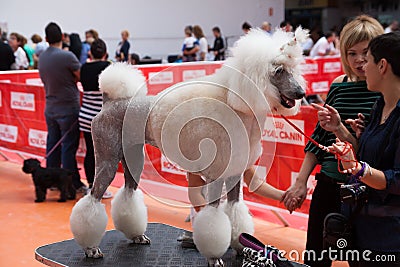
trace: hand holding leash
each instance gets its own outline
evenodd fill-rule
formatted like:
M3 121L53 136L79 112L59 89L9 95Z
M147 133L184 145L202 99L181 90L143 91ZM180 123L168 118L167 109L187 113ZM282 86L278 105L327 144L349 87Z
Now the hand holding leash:
M330 153L334 153L338 160L338 168L339 172L343 173L347 173L351 174L352 173L357 169L359 165L355 155L354 149L350 143L340 141L340 139L336 138L336 143L334 143L330 146L327 148L332 152ZM340 169L340 164L342 165L344 169Z

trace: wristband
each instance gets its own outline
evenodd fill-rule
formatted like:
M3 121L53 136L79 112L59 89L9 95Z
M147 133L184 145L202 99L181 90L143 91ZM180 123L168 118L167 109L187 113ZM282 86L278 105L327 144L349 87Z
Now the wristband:
M361 161L360 160L361 168L356 174L352 175L352 178L356 178L358 180L363 177L364 177L364 172L366 176L366 166L367 164L365 162Z
M363 173L361 177L360 175L360 179L363 179L367 174L368 172L372 177L372 169L368 163L360 161L360 163L365 164L365 168Z

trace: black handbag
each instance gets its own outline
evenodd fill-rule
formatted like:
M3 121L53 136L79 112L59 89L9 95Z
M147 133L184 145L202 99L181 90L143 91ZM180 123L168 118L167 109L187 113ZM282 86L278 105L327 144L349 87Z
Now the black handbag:
M323 246L324 250L344 250L342 251L353 249L355 242L355 237L353 225L354 218L358 215L365 203L364 200L362 203L358 202L354 210L349 217L347 217L340 213L331 213L326 216L324 220L323 239Z
M353 247L354 243L354 237L352 225L352 220L340 213L330 213L325 217L324 221L323 242L323 246L324 250L334 249L335 250L349 249Z

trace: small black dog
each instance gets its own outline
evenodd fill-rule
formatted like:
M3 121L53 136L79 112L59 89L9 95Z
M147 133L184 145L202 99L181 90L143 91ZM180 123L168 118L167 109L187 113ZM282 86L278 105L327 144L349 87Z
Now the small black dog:
M60 198L57 202L66 202L67 199L72 200L76 198L76 191L72 183L72 172L68 170L60 168L44 168L40 166L40 161L36 159L31 158L31 159L24 160L24 164L22 169L24 173L32 174L33 181L35 186L36 198L35 202L43 202L46 198L46 193L48 188L53 187L57 187L60 191Z

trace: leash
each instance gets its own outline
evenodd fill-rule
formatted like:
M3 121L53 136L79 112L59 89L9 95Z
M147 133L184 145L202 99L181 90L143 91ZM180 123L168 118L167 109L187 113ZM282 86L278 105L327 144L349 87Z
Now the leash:
M64 134L60 139L51 149L45 156L43 159L47 159L54 151L62 142L70 131L71 131L76 124L77 124L78 120L76 120Z
M354 160L352 160L342 159L342 156L346 154L351 150L352 154L353 152L354 159L355 157L356 159L354 150L352 144L346 141L343 143L345 143L345 147L341 153L330 150L328 147L320 144L312 138L304 133L303 131L288 119L288 118L281 114L280 116L293 127L293 128L304 136L311 142L319 148L329 153L334 154L338 161L338 171L341 173L346 173L344 174L351 173L358 167L358 161ZM341 169L340 167L340 163L341 161L346 162L355 162L357 165L349 169Z

